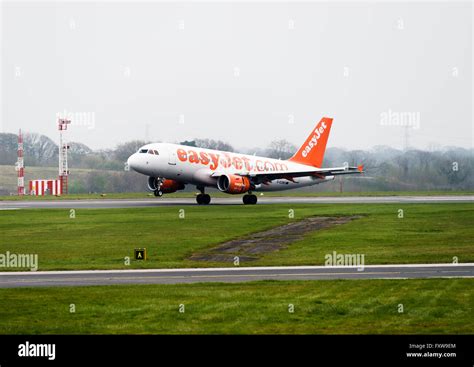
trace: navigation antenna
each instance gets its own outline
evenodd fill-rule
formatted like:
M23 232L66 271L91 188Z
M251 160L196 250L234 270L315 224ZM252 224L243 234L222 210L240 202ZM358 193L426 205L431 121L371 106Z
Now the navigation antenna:
M17 188L18 190L18 196L23 196L25 192L24 191L24 159L23 140L23 136L20 128L18 138L18 147L17 151L18 157L16 166L16 170L18 174Z
M67 130L67 126L72 122L66 119L58 119L59 141L59 178L61 186L61 194L68 194L68 176L69 174L67 157L68 151L70 147L66 142L64 138L63 133Z

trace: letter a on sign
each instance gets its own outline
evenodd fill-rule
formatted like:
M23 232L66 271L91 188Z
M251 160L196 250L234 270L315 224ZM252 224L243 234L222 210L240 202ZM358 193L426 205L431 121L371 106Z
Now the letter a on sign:
M147 256L146 255L146 248L142 248L140 249L135 249L135 260L146 260Z

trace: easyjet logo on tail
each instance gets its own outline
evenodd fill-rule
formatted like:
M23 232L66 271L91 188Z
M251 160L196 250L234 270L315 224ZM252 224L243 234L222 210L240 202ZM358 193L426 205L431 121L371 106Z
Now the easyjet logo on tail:
M311 133L304 143L293 157L289 159L290 161L315 167L321 167L323 160L327 142L332 124L332 118L323 117Z
M321 136L323 134L327 127L326 123L323 120L320 127L316 127L314 131L314 135L313 136L301 153L303 157L305 157L306 158L313 148L314 147L316 147Z

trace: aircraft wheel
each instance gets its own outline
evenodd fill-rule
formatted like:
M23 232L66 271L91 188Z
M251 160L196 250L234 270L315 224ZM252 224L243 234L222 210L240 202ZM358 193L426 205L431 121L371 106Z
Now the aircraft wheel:
M206 194L203 194L202 197L202 202L204 205L208 205L211 201L211 199L210 195Z
M246 205L253 205L257 203L257 196L255 195L244 195L243 198L243 203Z
M161 197L163 194L164 193L160 190L156 190L155 189L154 194L156 197Z
M196 200L199 205L207 205L211 202L211 198L210 195L206 194L199 194L196 196Z
M198 194L196 197L196 201L199 205L203 204L203 194Z

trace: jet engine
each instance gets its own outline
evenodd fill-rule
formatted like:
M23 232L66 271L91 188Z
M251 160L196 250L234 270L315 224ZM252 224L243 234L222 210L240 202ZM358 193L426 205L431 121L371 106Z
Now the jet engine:
M217 187L220 191L225 192L231 194L241 194L249 191L251 187L250 181L248 177L237 175L221 175L217 181Z

